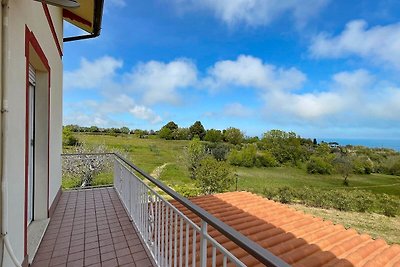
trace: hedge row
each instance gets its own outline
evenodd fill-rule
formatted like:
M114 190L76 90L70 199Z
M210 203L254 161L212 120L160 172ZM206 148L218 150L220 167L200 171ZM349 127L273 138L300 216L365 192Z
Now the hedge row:
M392 217L400 214L400 199L386 194L374 194L370 192L362 190L345 190L341 189L329 190L323 190L305 187L301 188L279 187L281 188L271 188L265 187L263 193L266 197L273 200L288 204L293 203L303 204L308 206L324 208L331 208L343 211L373 212Z

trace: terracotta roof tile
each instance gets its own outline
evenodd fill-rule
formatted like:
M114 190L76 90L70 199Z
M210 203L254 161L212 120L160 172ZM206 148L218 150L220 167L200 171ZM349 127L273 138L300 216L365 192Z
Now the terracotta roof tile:
M354 229L346 229L341 225L335 225L331 222L314 217L295 210L284 205L247 192L231 192L227 193L195 197L189 200L201 207L219 219L279 257L286 262L294 266L364 266L368 267L385 266L400 266L400 245L389 246L383 239L374 240L369 236L364 234L360 235ZM222 245L248 266L262 266L258 261L223 235L209 225L209 234ZM200 219L186 208L174 200L172 203L194 222L200 226ZM217 262L222 262L222 256L217 254ZM210 246L208 251L209 257L212 253ZM199 237L196 246L199 247Z

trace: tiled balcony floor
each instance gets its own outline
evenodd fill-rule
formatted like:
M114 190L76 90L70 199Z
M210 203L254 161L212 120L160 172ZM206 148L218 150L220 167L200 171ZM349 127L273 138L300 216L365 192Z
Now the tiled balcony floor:
M137 233L113 188L102 188L89 190L69 191L63 192L38 251L31 266L35 267L56 266L136 266L144 267L153 266Z

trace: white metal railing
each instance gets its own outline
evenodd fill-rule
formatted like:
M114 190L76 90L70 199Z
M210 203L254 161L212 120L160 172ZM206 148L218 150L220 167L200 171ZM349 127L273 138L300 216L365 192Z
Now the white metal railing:
M208 227L210 226L225 236L227 240L231 241L250 255L266 266L288 267L289 265L273 254L212 215L205 210L183 197L160 181L152 177L128 160L116 153L91 153L87 154L62 154L63 158L76 157L76 161L93 159L106 156L108 160L114 159L114 171L113 182L117 193L123 204L158 266L165 267L228 266L247 266L220 244L209 234ZM163 194L168 195L198 217L200 222L196 224L152 188L145 183L143 179L150 181L152 186L162 190Z
M202 220L200 226L197 225L169 202L139 178L131 168L116 157L114 169L114 186L121 200L136 226L158 266L177 266L181 267L198 266L204 267L209 266L227 266L230 262L237 266L246 266L207 233L208 223Z

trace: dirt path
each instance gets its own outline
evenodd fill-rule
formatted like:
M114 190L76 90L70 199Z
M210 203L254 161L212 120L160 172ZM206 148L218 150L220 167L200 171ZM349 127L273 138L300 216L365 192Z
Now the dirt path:
M171 163L165 163L162 165L157 167L151 172L150 176L155 177L153 178L159 179L162 173L162 172L166 166L170 164Z
M165 163L162 165L157 167L151 172L150 176L154 177L152 178L158 179L160 178L162 173L166 166L167 166L172 163ZM154 190L163 197L168 200L172 198L159 188L157 187L148 180L146 179L144 180L143 180L147 185L153 188L153 190Z

